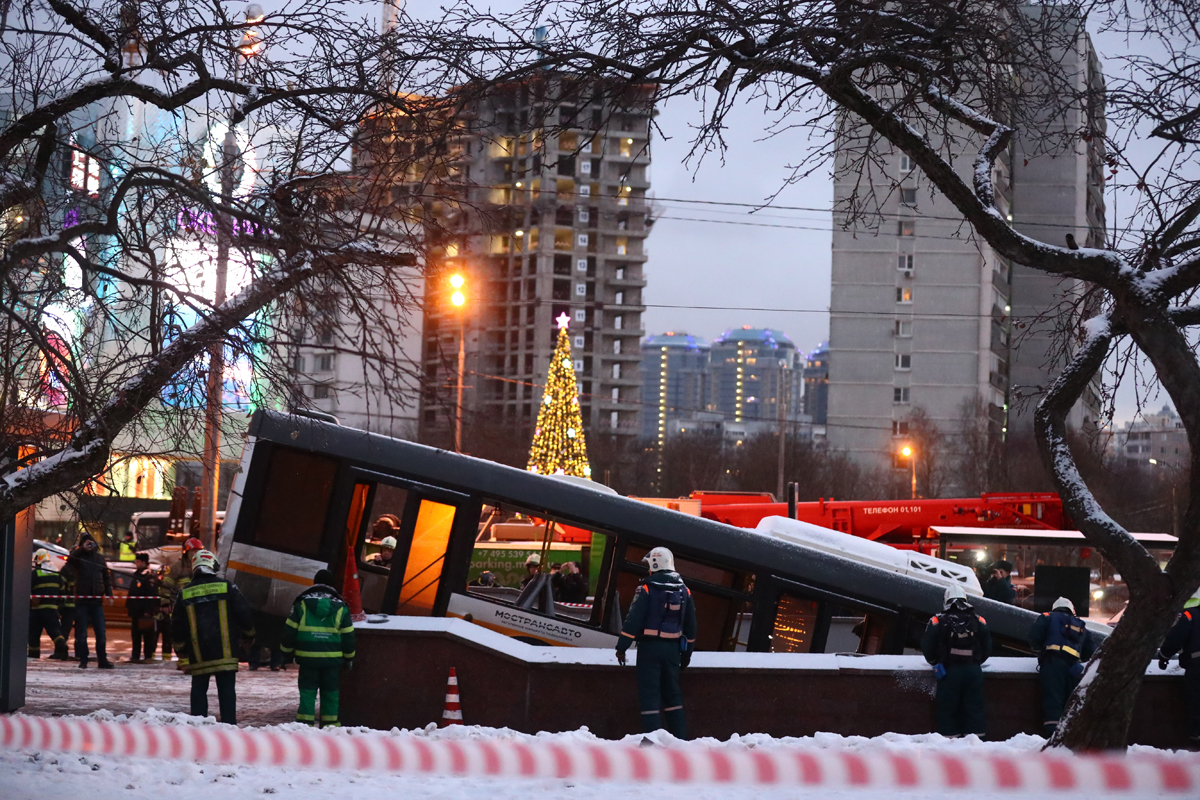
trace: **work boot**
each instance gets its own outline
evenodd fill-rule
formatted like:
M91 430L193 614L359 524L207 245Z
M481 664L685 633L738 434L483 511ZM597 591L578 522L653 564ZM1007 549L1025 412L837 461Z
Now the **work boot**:
M82 657L79 661L79 668L84 669L87 667L89 659L86 657Z
M98 660L98 668L103 669L114 669L115 665L111 662L106 659Z
M53 654L49 656L50 659L55 660L69 660L69 657L67 647L65 640L55 642L55 649Z

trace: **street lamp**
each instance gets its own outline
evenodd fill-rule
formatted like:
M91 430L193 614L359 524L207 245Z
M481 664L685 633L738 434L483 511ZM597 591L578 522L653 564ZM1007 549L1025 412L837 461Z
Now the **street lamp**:
M916 459L915 449L910 445L904 445L900 451L902 456L909 459L911 467L911 499L917 499L917 482L915 469Z
M224 343L220 341L209 347L209 367L207 376L205 425L202 461L203 482L200 538L208 548L216 550L216 521L220 474L219 456L223 395ZM239 157L236 133L231 117L223 138L220 171L220 208L217 213L217 246L213 308L218 308L226 301L229 250L231 243L231 222L225 210L230 205L236 180L234 163ZM237 48L233 68L235 82L239 66L262 51L261 35L256 28L247 28ZM245 22L253 26L263 20L264 13L260 4L252 3L246 7Z
M454 291L451 297L452 304L458 309L460 326L459 335L455 416L455 452L462 452L462 425L463 391L465 364L465 296L462 290L465 284L465 278L459 274L453 274L450 279L450 284Z

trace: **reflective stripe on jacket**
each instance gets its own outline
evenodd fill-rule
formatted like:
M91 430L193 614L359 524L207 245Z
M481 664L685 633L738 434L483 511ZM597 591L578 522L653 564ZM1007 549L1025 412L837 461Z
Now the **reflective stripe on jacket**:
M187 672L198 675L237 670L238 661L234 631L242 638L253 638L255 631L250 606L236 586L214 576L199 573L183 591L172 618L172 631L176 653L189 661Z
M338 665L355 657L355 634L348 606L333 587L317 584L301 593L295 600L281 637L280 649L286 653L293 653L299 664L318 667Z
M36 595L58 595L62 593L62 579L59 573L35 568L32 573L31 594ZM48 599L34 598L31 602L31 608L57 608L61 601Z

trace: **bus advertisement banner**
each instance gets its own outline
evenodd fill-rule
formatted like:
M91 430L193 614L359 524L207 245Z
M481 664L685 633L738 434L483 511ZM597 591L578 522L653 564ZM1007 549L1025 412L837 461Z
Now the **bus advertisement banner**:
M473 581L484 571L491 571L500 586L520 589L522 581L527 575L525 564L531 554L541 554L542 546L541 542L480 542L475 544L468 574L468 582ZM555 542L551 543L547 558L546 571L553 564L562 564L568 562L581 562L583 546Z

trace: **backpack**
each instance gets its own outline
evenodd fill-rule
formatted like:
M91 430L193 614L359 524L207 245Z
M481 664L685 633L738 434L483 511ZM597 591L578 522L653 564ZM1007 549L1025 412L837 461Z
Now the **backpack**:
M979 620L971 610L947 612L939 616L941 624L941 636L939 657L939 663L961 664L968 663L977 663Z
M682 637L683 614L686 597L686 589L681 583L667 586L658 585L647 582L645 585L648 592L649 607L644 628L647 635L656 635L660 638L674 639Z

